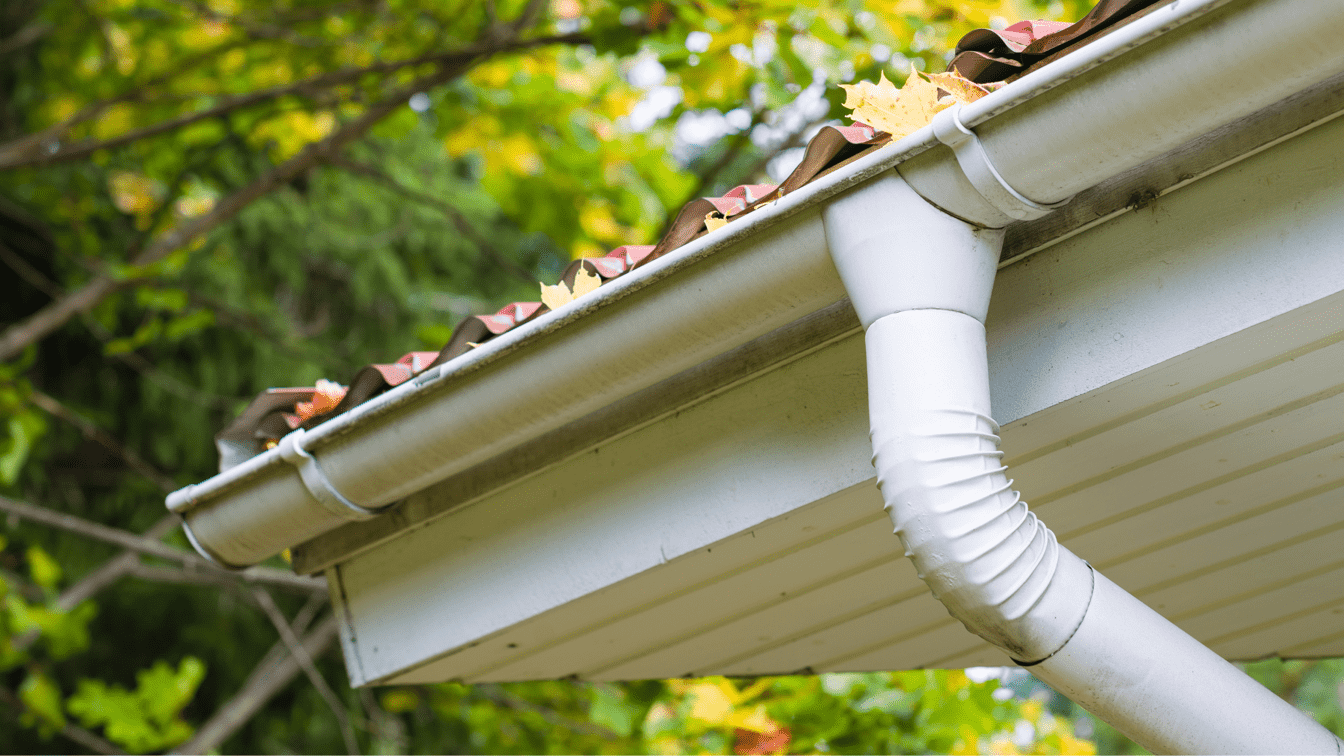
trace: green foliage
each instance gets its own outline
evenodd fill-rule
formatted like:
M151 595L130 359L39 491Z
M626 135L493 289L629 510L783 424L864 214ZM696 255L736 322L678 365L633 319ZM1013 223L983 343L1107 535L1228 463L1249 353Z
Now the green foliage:
M190 701L205 675L205 666L199 659L188 657L181 661L176 671L164 661L158 661L152 667L137 674L137 688L132 691L94 679L80 679L76 692L66 701L66 709L86 727L104 726L107 739L135 753L148 753L181 743L191 736L194 729L181 718L181 711Z
M1244 665L1245 671L1260 683L1279 693L1288 701L1312 716L1325 727L1344 738L1344 658L1315 661L1268 659Z
M31 579L39 586L49 592L55 590L61 578L61 568L40 546L32 545L27 549L26 554Z
M46 417L27 401L32 389L30 382L20 374L30 366L36 351L30 349L23 359L11 364L0 363L0 487L13 485L18 482L20 474L34 449L47 429Z
M66 725L66 721L61 705L61 694L59 688L51 678L39 671L29 671L19 689L18 694L26 709L20 717L20 723L31 727L36 726L45 739L53 733Z
M635 730L637 719L642 707L627 699L621 690L606 686L599 686L593 691L592 700L589 710L589 719L594 724L608 729L622 737L630 737Z
M0 370L0 491L137 533L163 517L162 492L113 449L36 408L34 387L87 418L118 445L180 484L203 480L217 469L210 438L265 387L347 380L362 365L444 345L462 316L537 296L536 281L552 279L572 257L655 240L669 214L690 198L761 180L781 147L797 147L811 125L841 117L839 81L942 68L950 45L972 28L1029 16L1078 18L1091 3L988 0L646 2L554 0L521 28L522 38L561 40L473 56L461 75L417 94L344 148L267 184L261 177L346 127L434 64L408 63L503 39L527 0L480 3L318 0L16 0L0 4L0 41L32 40L0 54L0 244L23 264L0 275L0 324L18 323L101 275L116 285ZM1071 723L1088 721L1040 688L1008 698L995 682L973 685L959 671L594 684L568 681L394 688L360 695L341 689L362 748L377 752L549 753L816 752L1087 751ZM277 641L275 631L251 603L220 587L123 579L67 612L57 594L117 555L113 547L27 523L6 523L0 542L0 685L20 698L19 727L0 726L0 753L69 749L51 735L65 725L92 728L128 751L155 751L178 744L237 693ZM344 747L336 720L311 685L295 682L219 748L227 752L333 752ZM1263 673L1329 726L1342 727L1332 691L1344 670L1325 662ZM685 117L717 117L746 112L751 130L726 125L719 143L688 143L675 125ZM667 113L635 128L631 113L660 86L679 93ZM799 92L824 85L818 111L792 118ZM1094 735L1105 750L1133 746L1098 724ZM337 654L315 660L329 680L344 675ZM197 229L147 259L143 250L188 229ZM288 617L300 612L301 599L276 596ZM636 82L635 70L654 71L657 83Z
M46 659L60 661L86 650L90 644L88 624L97 614L95 605L84 603L71 611L63 611L54 605L54 590L60 578L60 567L40 546L32 545L27 548L26 555L32 584L12 586L0 575L0 673L34 659L27 649L37 643ZM15 643L19 639L29 635L34 635L32 643ZM24 588L31 588L29 598L24 596ZM11 582L22 579L11 575ZM5 542L0 540L0 552Z

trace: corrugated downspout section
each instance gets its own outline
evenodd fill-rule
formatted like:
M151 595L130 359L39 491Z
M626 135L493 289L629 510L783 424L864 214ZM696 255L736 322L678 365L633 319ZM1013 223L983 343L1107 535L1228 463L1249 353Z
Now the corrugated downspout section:
M873 459L885 507L908 554L934 595L971 631L999 647L1052 685L1152 751L1162 753L1340 753L1344 743L1098 573L1060 544L1019 498L999 459L997 428L991 417L984 324L1003 234L957 220L924 201L893 172L834 200L822 211L828 245L860 319L865 326Z
M1012 490L999 459L997 427L991 420L984 325L1002 243L1002 231L975 227L945 214L922 199L894 171L834 201L823 210L828 245L866 333L874 461L885 506L921 577L955 618L1023 663L1036 663L1058 650L1082 621L1092 586L1091 569L1061 546Z
M1053 533L1030 512L1006 476L998 446L997 425L991 420L983 325L968 315L948 310L919 309L883 316L866 333L874 459L884 503L909 557L936 597L968 628L1026 665L1041 661L1059 650L1081 624L1092 593L1092 571L1082 560L1058 544Z

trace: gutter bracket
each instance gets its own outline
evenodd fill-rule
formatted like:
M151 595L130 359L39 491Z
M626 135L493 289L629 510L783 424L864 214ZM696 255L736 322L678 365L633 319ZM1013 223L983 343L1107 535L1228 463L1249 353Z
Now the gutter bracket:
M331 482L314 455L302 446L305 430L299 427L281 439L277 447L281 458L295 467L307 491L328 511L343 518L351 520L365 520L374 517L381 508L370 508L353 502L340 493Z
M933 131L937 140L952 149L959 165L969 182L985 201L1005 215L1018 220L1031 220L1042 217L1072 201L1074 194L1056 203L1042 203L1031 200L1011 186L994 166L977 134L962 123L959 115L962 105L958 103L936 114L932 122Z

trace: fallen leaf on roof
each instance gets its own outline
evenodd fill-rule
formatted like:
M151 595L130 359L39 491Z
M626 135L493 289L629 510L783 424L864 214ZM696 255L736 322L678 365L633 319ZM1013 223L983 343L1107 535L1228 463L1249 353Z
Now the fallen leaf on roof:
M927 77L940 89L947 92L955 101L965 103L974 102L989 93L989 89L966 78L955 71L931 74Z
M706 214L704 222L708 232L712 232L727 225L728 221L722 214L716 211L713 211Z
M540 284L541 292L540 296L542 303L552 310L556 309L573 300L573 294L563 281L553 285Z
M347 387L325 379L318 379L311 402L298 402L295 406L295 413L301 421L329 411L337 406L346 393Z
M541 300L549 309L554 310L598 288L601 284L601 278L584 268L580 268L575 276L573 290L562 281L552 286L541 284Z
M852 109L851 119L890 133L894 139L899 139L929 124L937 113L958 102L970 102L988 93L985 89L954 73L936 74L928 77L912 67L910 74L902 88L898 89L881 74L878 83L866 82L841 86L846 90L847 96L844 106Z

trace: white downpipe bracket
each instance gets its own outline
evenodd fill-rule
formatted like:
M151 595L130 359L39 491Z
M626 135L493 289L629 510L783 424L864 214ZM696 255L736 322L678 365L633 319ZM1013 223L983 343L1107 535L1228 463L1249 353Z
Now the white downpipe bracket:
M1010 185L995 167L977 134L963 123L960 117L962 105L958 103L936 114L932 122L933 133L938 141L952 149L959 166L971 184L984 200L1008 217L1018 220L1030 220L1042 217L1071 201L1073 195L1054 203L1040 203L1030 199Z
M1047 682L1152 751L1160 753L1342 753L1344 743L1103 576L1057 542L1054 534L1029 511L1006 477L991 416L984 321L1001 246L1002 231L982 229L949 216L918 196L894 171L832 201L822 212L829 248L865 330L873 459L885 506L908 555L933 593L966 628L996 645Z

